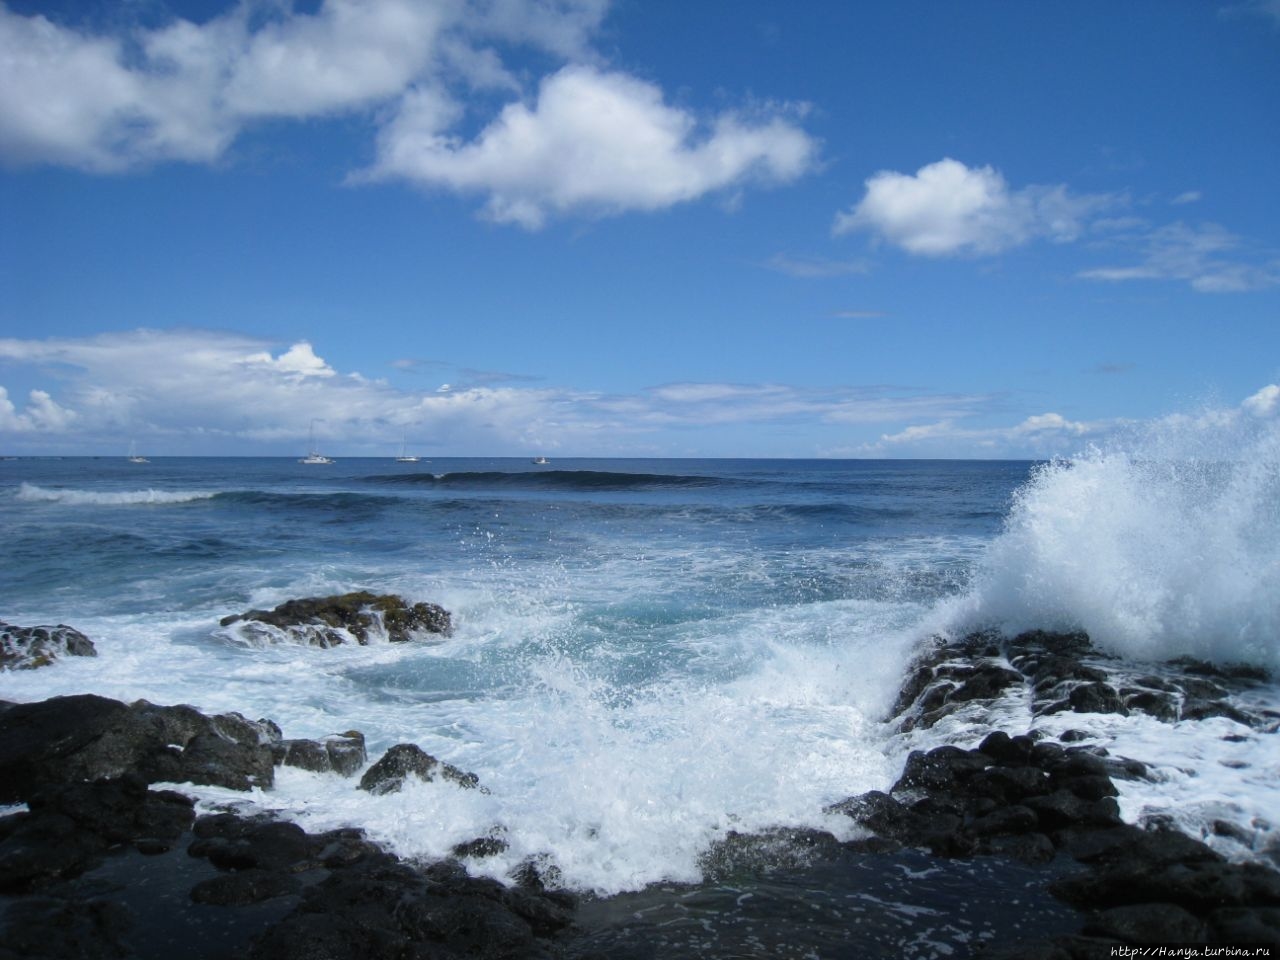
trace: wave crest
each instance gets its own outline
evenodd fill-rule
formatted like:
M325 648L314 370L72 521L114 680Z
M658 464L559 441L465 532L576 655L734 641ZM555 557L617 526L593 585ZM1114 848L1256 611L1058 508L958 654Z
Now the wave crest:
M151 489L124 491L100 491L76 489L51 489L23 482L15 496L19 500L30 502L59 503L73 505L103 505L172 504L208 499L217 495L215 491L164 491Z

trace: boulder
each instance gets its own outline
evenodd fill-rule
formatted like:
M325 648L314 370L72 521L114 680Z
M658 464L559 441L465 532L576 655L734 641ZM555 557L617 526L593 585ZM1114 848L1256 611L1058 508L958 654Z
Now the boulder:
M402 789L408 776L413 775L424 781L431 782L437 775L464 788L472 789L478 787L478 777L473 773L465 772L426 753L414 744L399 744L392 747L365 773L360 782L360 788L376 795L397 792Z
M363 734L355 730L328 736L321 740L283 739L273 745L274 760L277 765L290 766L317 772L333 772L343 776L352 776L368 761Z
M19 627L0 621L0 670L33 669L50 665L59 658L66 656L97 656L97 651L91 640L79 631L66 625Z
M130 705L103 697L85 694L15 705L0 713L0 803L23 802L42 786L119 777L132 771L146 782L193 782L244 790L254 787L269 787L273 781L272 728L234 713L210 717L188 706L161 707L142 700Z
M425 603L410 604L397 595L379 595L365 590L340 595L290 600L270 610L253 610L225 617L219 623L225 627L243 623L250 632L272 638L272 630L323 649L351 642L365 645L381 636L391 642L408 642L425 633L447 636L452 626L449 612L435 604Z

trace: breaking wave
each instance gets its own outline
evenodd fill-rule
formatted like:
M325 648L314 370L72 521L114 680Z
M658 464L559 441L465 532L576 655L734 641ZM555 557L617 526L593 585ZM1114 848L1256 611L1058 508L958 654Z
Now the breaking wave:
M1254 418L1243 411L1226 410L1164 419L1107 448L1090 449L1078 458L1041 465L1015 499L1004 529L990 549L973 594L960 604L961 621L1001 625L1006 629L1053 626L1084 629L1100 647L1134 659L1163 659L1186 655L1222 662L1247 662L1280 669L1280 421Z
M110 492L74 489L51 489L23 482L16 495L17 499L29 502L59 503L71 505L92 505L105 506L147 504L174 504L209 499L217 495L215 491L168 491L151 489Z

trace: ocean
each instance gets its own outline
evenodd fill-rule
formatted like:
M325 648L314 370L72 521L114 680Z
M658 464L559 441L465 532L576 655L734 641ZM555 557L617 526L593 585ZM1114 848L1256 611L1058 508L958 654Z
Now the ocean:
M1025 701L998 704L981 725L955 719L904 735L882 724L913 654L928 637L986 626L1086 629L1102 649L1133 666L1181 655L1280 668L1280 473L1273 432L1252 432L1225 456L1096 451L1062 462L557 459L543 466L524 459L341 459L329 465L303 465L294 458L11 459L0 462L0 525L4 532L0 618L14 624L69 623L96 642L97 658L66 658L45 669L0 673L0 700L28 701L81 692L274 719L287 737L312 738L357 728L366 735L370 760L403 741L477 775L485 792L419 782L399 793L373 797L339 776L279 767L275 788L246 795L195 787L203 803L271 811L315 831L353 823L404 856L441 857L456 844L501 831L508 849L468 868L503 880L532 857L564 888L604 896L705 879L708 849L728 835L795 825L854 836L853 821L822 810L847 796L892 785L909 750L949 742L971 747L991 729L1082 728L1114 753L1151 764L1152 779L1118 783L1126 820L1162 815L1236 859L1265 858L1280 800L1280 762L1266 736L1241 744L1228 718L1165 724L1146 716L1070 714L1034 720ZM218 626L226 615L360 588L440 604L454 614L449 638L320 649ZM1250 825L1254 847L1215 835L1208 825L1221 820ZM1280 704L1274 681L1249 692L1254 708Z

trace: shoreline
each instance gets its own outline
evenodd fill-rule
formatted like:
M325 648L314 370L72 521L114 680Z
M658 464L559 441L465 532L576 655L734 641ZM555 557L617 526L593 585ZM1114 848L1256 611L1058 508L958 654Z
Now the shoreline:
M467 875L461 862L484 853L483 837L453 860L414 865L380 849L354 828L311 835L291 823L223 814L196 817L193 801L170 788L183 774L227 786L265 778L288 756L333 764L330 743L286 740L275 725L231 715L209 718L187 707L128 706L100 698L62 698L0 708L0 778L29 811L0 818L0 957L157 957L174 955L174 940L192 957L417 956L551 957L786 956L794 935L807 935L814 956L931 956L929 944L971 956L1068 958L1110 955L1111 947L1171 943L1280 946L1280 871L1257 863L1235 863L1166 823L1125 824L1120 820L1115 781L1146 775L1145 765L1068 737L1048 737L1035 721L1086 712L1141 711L1164 721L1223 716L1260 738L1276 735L1280 712L1247 714L1231 703L1229 694L1259 681L1257 672L1224 670L1192 661L1172 664L1144 684L1101 657L1081 634L1029 633L1010 638L981 634L931 645L914 660L888 722L905 733L928 729L965 712L978 716L1012 688L1029 691L1033 722L1025 732L993 732L972 750L948 745L911 753L893 789L848 797L829 809L851 817L868 835L845 843L822 831L784 828L751 835L731 834L705 854L702 884L664 884L606 898L580 897L550 889L555 879L532 862L509 886ZM398 774L462 780L470 775L428 757ZM52 754L37 756L16 721L35 719ZM130 748L123 733L104 748L102 732L127 730L141 738ZM793 916L796 902L806 902L812 915Z

